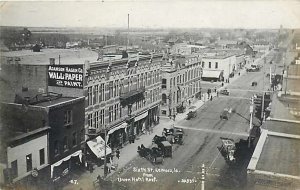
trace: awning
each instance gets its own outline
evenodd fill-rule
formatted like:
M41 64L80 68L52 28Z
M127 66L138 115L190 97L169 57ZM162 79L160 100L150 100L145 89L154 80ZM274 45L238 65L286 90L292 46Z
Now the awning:
M138 121L146 117L147 117L148 113L148 111L134 118L135 121Z
M107 134L107 135L111 134L120 129L125 128L128 126L127 123L124 123L120 125L109 130Z
M87 144L91 150L97 157L98 158L104 157L105 155L105 151L104 147L105 145L105 141L100 137L102 136L98 136L98 137L94 139L87 142ZM108 146L106 146L106 155L111 154L112 152L111 148Z
M222 71L218 70L203 70L202 77L203 78L215 78L219 79Z
M51 165L51 178L53 177L53 173L54 167L56 167L62 164L62 162L67 161L72 157L80 156L79 157L81 163L82 159L82 150L78 150L80 151L77 151L70 155Z

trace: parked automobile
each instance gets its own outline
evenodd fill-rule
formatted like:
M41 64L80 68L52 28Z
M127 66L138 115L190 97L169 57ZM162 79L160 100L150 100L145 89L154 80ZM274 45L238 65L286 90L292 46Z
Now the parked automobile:
M252 82L251 86L257 86L257 82L253 81L255 82Z
M222 89L221 91L220 89L220 94L225 95L229 95L230 93L228 89Z
M189 111L187 115L187 118L186 119L188 120L193 118L197 116L197 111L195 106L191 106L189 109Z

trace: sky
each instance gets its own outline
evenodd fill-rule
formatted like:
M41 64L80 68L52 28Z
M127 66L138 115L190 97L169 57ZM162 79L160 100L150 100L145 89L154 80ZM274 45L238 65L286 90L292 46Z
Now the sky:
M279 28L281 24L285 28L300 28L300 0L295 0L285 1L279 0L247 1L235 0L212 0L208 1L202 0L114 0L83 1L34 1L18 2L12 1L4 2L0 2L0 26L7 26L47 27L127 27L127 15L130 14L130 27L145 28Z

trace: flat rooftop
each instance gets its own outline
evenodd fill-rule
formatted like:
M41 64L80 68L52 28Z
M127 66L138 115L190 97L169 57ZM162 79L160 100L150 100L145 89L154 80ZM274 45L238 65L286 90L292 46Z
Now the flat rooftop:
M275 132L291 134L300 135L300 123L287 122L283 121L270 120L266 121L262 127L263 129L267 129L267 130ZM300 157L300 154L299 155Z
M19 64L32 65L49 65L50 61L48 60L51 58L55 58L55 64L59 64L59 61L61 65L74 64L84 64L84 61L88 60L91 61L96 61L98 57L98 53L85 48L81 49L53 49L49 48L51 49L41 49L41 52L34 52L31 50L11 51L7 52L3 52L1 53L1 57L6 59L8 64L9 63L13 63L14 62ZM14 61L16 60L16 57L18 61Z
M255 169L259 170L271 172L284 174L296 176L300 176L300 139L283 137L279 136L268 135L268 136L265 142L260 156Z
M77 99L74 97L60 97L56 99L50 99L52 100L36 103L31 105L37 106L46 107L57 104L65 102L70 100Z

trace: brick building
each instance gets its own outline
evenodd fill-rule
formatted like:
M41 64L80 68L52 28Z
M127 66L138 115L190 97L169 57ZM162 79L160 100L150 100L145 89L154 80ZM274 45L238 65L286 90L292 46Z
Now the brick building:
M7 167L11 171L8 177L11 182L29 185L37 185L45 188L63 178L71 173L70 171L75 172L81 168L82 148L84 141L84 108L85 102L84 97L64 97L60 94L50 93L36 95L32 97L25 96L22 100L22 94L16 103L1 103L1 133L3 136L1 146L3 144L1 152L6 152L6 157ZM38 173L38 178L31 178L31 173ZM21 151L16 151L26 147L28 148ZM26 178L28 175L32 182ZM24 178L27 180L22 180Z
M153 124L157 122L160 107L161 81L161 67L162 55L151 55L147 56L139 56L135 58L127 58L118 60L99 62L86 62L85 69L84 91L86 96L85 121L85 125L89 139L93 139L100 135L103 137L106 129L107 135L107 142L111 148L115 148L121 146L128 141L132 142L136 136L140 135Z
M201 86L200 83L202 70L201 67L201 57L198 55L181 56L177 55L177 56L174 55L167 58L166 63L162 67L162 83L161 110L160 114L163 116L167 116L169 117L175 115L178 111L181 112L185 107L190 105L193 102L194 98L200 97Z

